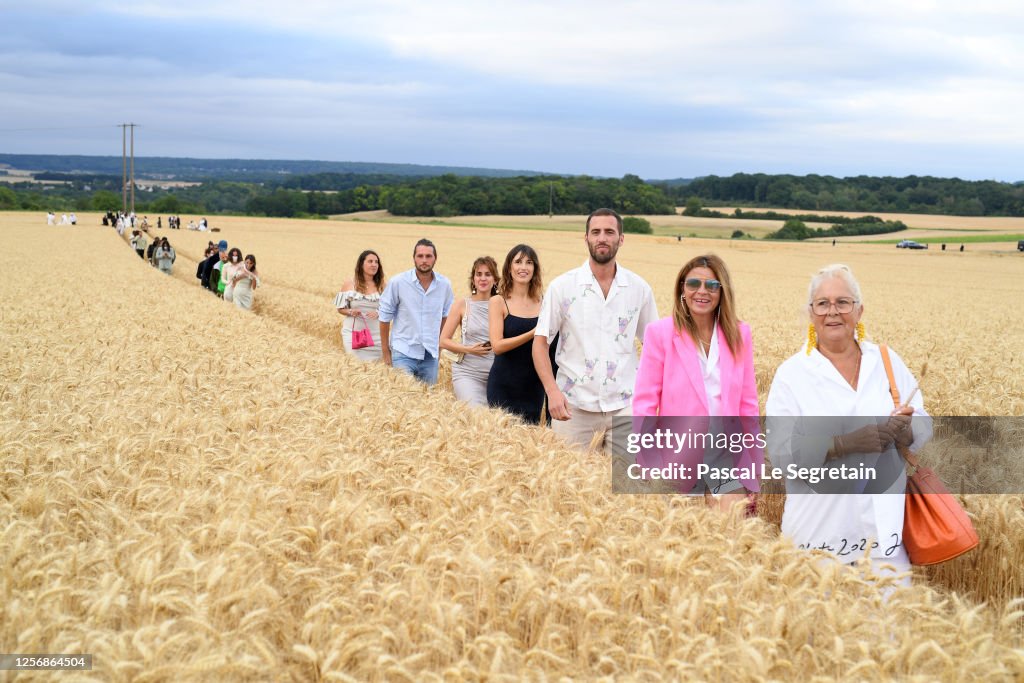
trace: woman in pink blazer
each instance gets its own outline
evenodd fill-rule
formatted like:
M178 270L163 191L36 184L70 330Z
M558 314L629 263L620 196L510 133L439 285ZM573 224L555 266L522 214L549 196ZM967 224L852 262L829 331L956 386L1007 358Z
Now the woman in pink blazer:
M729 447L706 450L702 448L667 449L642 454L652 464L659 466L673 462L689 467L689 473L695 473L697 463L704 462L715 468L760 468L764 451L755 445L737 446L736 441L746 434L748 445L758 432L758 401L753 363L753 348L749 326L737 319L730 277L723 260L712 254L692 258L680 269L675 285L673 315L650 324L645 330L644 343L634 390L632 409L634 416L654 418L658 428L668 428L677 434L706 433L730 438ZM732 480L704 477L703 481L694 475L682 478L681 489L687 491L710 490L721 507L725 508L759 490L757 477L742 477ZM651 431L649 419L644 431Z

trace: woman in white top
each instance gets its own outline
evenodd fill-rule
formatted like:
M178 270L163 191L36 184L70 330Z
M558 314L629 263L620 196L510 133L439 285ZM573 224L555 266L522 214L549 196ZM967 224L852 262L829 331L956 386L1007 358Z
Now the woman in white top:
M494 357L489 339L489 303L491 296L497 294L498 265L491 256L482 256L473 261L469 281L471 298L455 300L439 338L441 348L457 354L460 358L452 364L452 374L453 388L456 398L476 406L487 406L487 383ZM462 326L462 343L453 341L455 329Z
M356 263L354 279L345 282L335 300L335 306L340 314L345 316L341 332L344 347L347 352L364 361L380 361L382 357L378 313L380 298L386 285L386 280L379 256L374 250L365 250L359 256ZM374 345L357 349L352 348L352 329L370 329Z
M687 432L721 434L740 432L753 436L759 431L758 412L759 408L753 360L753 348L750 327L738 319L731 277L722 259L712 253L690 259L680 269L675 282L673 315L649 324L644 335L644 345L635 382L632 408L634 416L659 417L650 424L682 434ZM753 497L747 494L760 490L757 477L738 479L683 477L678 484L681 491L708 492L708 503L725 509L736 503L747 502L749 515L753 513ZM695 448L665 456L689 468L689 473L695 476L697 464L704 462L710 467L740 469L761 466L764 451L752 445L735 453L727 453L722 450Z
M768 447L773 466L788 470L790 465L826 472L837 472L841 467L859 473L851 480L813 480L812 476L786 477L787 494L781 531L802 548L824 550L850 564L867 555L876 574L897 571L909 585L909 560L902 541L906 480L904 465L895 446L920 446L931 438L931 427L916 380L896 352L889 351L899 395L911 398L910 403L894 410L879 345L866 341L862 319L864 307L860 286L847 266L838 264L822 268L810 282L807 305L810 322L806 346L778 367L766 403Z
M224 301L232 301L235 280L235 276L241 272L244 268L242 253L239 248L235 247L230 249L228 253L228 261L222 268L221 277L226 283L224 288L223 297Z
M253 301L253 291L260 285L261 281L256 266L256 260L254 255L250 254L245 257L242 267L233 274L227 286L233 286L233 295L232 299L236 306L242 309L251 310Z

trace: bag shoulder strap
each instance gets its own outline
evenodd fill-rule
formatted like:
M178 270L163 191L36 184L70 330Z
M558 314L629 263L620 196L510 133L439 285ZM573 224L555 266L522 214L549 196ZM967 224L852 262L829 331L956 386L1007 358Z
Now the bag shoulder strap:
M895 380L888 348L886 344L881 344L879 347L889 383L890 391L893 400L894 406L900 407L900 395ZM913 475L919 466L916 456L907 447L900 447L898 450L900 454L913 470L908 472L908 475Z
M889 384L889 389L895 407L900 407L900 395L895 380L888 348L886 344L881 344L879 347Z

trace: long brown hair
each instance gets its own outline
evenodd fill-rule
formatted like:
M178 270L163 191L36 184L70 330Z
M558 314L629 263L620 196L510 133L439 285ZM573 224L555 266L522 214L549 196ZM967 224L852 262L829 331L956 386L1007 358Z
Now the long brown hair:
M358 256L355 272L355 288L357 292L365 293L366 285L365 277L363 271L363 266L366 259L369 255L373 255L377 257L378 261L378 272L373 276L373 281L377 289L378 293L382 292L385 284L385 278L382 264L379 256L374 250L365 250Z
M493 279L490 295L492 296L498 293L498 289L499 273L496 261L490 256L481 256L476 259L472 265L468 280L470 292L475 293L474 284L475 273L479 266L485 266L490 272Z
M534 272L529 283L528 295L531 300L540 300L543 294L543 287L541 273L541 266L536 251L527 244L518 244L509 251L505 259L502 270L499 291L502 297L506 299L511 295L513 287L513 279L511 275L512 260L521 253L534 262Z
M722 285L716 314L727 344L734 357L738 356L742 346L742 339L739 329L739 321L736 314L735 303L730 275L722 259L713 253L695 257L684 264L677 275L674 291L673 317L676 329L681 334L685 331L696 344L697 337L696 325L682 301L685 277L693 268L702 267L710 269Z

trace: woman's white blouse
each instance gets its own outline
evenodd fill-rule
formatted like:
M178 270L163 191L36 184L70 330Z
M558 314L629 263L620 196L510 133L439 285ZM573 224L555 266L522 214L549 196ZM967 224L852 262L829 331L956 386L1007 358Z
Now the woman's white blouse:
M719 357L718 328L716 324L706 356L701 342L697 341L698 355L708 402L709 416L721 416L721 375Z
M380 293L364 294L353 290L340 291L336 296L334 303L335 308L352 308L354 302L359 301L374 303L379 301L381 297Z
M791 463L804 467L821 466L832 443L830 438L802 436L797 428L798 421L784 418L815 416L831 418L830 433L842 434L864 425L864 417L888 417L894 408L887 377L878 345L868 342L861 342L862 356L856 391L850 386L831 362L815 349L808 356L805 349L786 360L777 370L770 389L766 405L768 450L773 466L785 469ZM850 562L862 557L868 547L873 559L893 558L901 553L906 479L902 472L885 493L857 494L817 494L805 480L786 478L787 497L783 515L782 532L801 547L827 550ZM917 392L910 404L914 409L912 450L917 450L932 437L931 421L924 410L922 394ZM890 348L894 378L901 398L904 402L918 384L900 357Z

